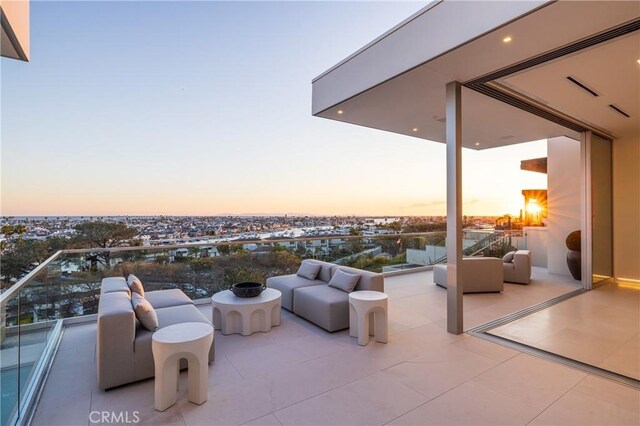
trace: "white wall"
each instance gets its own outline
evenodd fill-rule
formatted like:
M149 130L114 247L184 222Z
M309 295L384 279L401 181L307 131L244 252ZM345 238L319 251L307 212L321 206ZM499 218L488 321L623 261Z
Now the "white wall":
M614 140L613 145L613 230L614 276L618 278L640 280L640 165L640 136L635 136Z
M526 238L527 249L531 251L531 260L532 266L544 267L548 267L548 233L547 227L524 227L523 232Z
M565 243L565 239L570 232L581 229L581 176L580 153L580 142L566 137L558 137L547 140L548 170L548 208L547 231L548 235L547 266L550 273L570 275L566 262L567 249Z

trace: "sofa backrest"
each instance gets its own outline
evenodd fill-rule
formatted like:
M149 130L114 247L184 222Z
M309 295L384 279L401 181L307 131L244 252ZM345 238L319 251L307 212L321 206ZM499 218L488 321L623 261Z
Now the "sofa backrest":
M462 265L463 281L486 280L503 282L503 262L501 258L487 257L479 257L467 257L462 259ZM465 290L467 289L465 284Z

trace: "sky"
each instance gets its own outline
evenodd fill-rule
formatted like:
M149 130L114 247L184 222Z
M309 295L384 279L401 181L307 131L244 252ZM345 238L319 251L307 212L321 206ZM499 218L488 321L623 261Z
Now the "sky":
M31 59L28 63L2 58L0 64L1 98L1 181L0 214L5 215L216 215L220 214L401 215L445 215L446 197L445 145L311 116L311 80L424 6L427 2L146 2L31 2ZM546 175L519 170L520 160L546 156L546 143L542 141L483 151L463 150L463 210L466 215L517 214L523 203L522 188L546 188Z

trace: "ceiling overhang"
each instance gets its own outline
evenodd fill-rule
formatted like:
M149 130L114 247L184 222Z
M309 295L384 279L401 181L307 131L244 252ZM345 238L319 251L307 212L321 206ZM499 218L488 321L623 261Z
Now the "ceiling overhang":
M562 74L568 72L566 68L584 67L592 54L588 74L603 79L612 62L598 63L616 41L605 43L572 55L569 62L561 63L567 58L557 58L495 81L480 81L485 77L629 23L640 20L640 2L475 2L435 2L313 81L313 115L434 141L445 143L445 86L450 81L479 82L490 91L515 92L519 101L529 105L537 105L541 112L535 116L530 109L509 105L500 99L504 95L490 97L478 92L478 87L470 85L463 92L463 147L482 149L559 136L578 138L579 131L586 127L604 136L614 137L637 128L640 111L636 112L638 77L638 63L634 60L622 71L627 89L626 96L612 86L611 94L618 100L605 99L613 105L622 104L634 113L621 124L610 118L610 107L598 117L606 117L598 122L591 114L582 121L583 110L598 108L585 103L572 92L575 88L561 75L561 83L548 85L554 90L543 90L543 95L553 98L549 103L537 94L551 71ZM626 35L624 46L616 46L615 54L624 55L624 61L640 50L640 34L636 31ZM560 102L569 96L575 102ZM562 118L550 121L549 116ZM483 28L477 21L485 22Z
M29 60L29 0L3 0L0 4L1 38L0 41L0 56L26 61Z

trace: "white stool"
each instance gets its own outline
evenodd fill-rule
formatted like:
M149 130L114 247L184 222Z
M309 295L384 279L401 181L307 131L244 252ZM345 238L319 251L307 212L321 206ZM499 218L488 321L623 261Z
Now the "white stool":
M350 326L350 336L358 338L358 344L363 346L367 344L369 340L369 336L373 335L376 342L387 343L388 339L388 298L385 293L374 291L356 291L349 294Z
M212 325L206 323L188 322L165 327L155 332L152 337L152 349L155 367L155 399L154 408L159 411L164 411L175 403L177 399L178 379L181 358L186 358L188 365L188 397L189 401L199 405L207 401L208 393L208 363L209 353L214 336L214 329Z
M212 295L212 321L216 329L220 329L223 335L236 333L248 336L255 332L269 332L273 326L281 325L281 292L275 289L267 288L259 296L248 298L242 298L235 296L229 289Z

